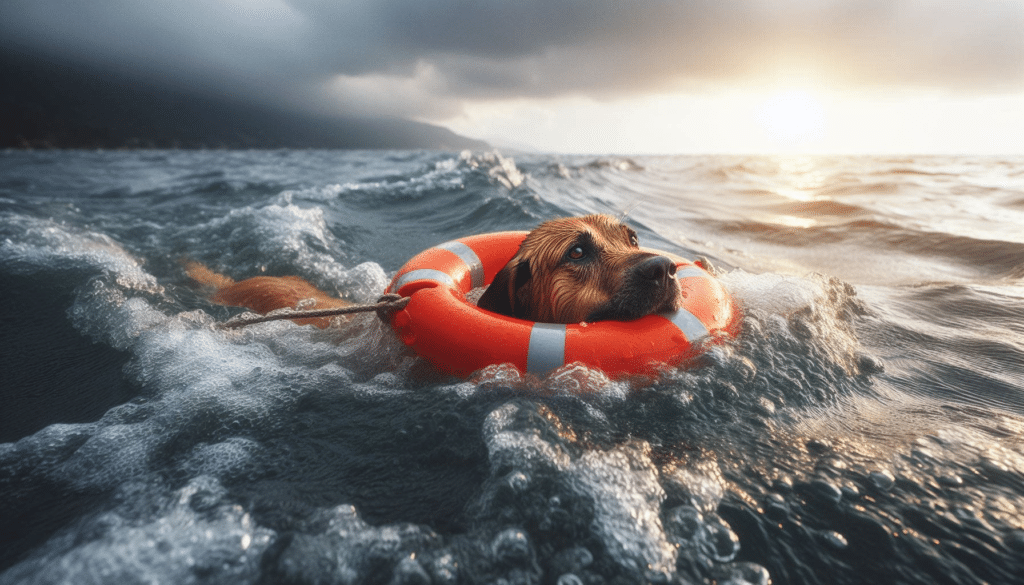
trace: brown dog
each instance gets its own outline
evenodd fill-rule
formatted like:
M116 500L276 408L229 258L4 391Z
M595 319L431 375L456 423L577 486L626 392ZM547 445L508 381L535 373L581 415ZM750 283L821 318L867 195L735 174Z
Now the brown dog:
M237 282L226 276L215 273L206 267L196 262L187 262L185 266L186 274L196 282L215 291L209 300L221 305L246 307L262 314L283 308L294 308L302 301L305 309L328 309L348 306L352 303L331 296L304 280L296 276L272 277L260 276ZM296 319L292 321L302 325L312 324L323 329L331 325L331 317L320 318Z
M512 260L500 271L477 304L490 311L537 322L570 323L610 320L632 320L649 314L674 310L679 307L679 287L675 278L676 262L665 256L639 249L636 232L612 217L605 215L589 215L582 217L551 220L540 225L529 234Z
M674 259L639 249L636 232L608 215L589 215L582 217L551 220L540 225L529 234L514 257L498 274L478 302L480 307L493 312L538 322L561 323L607 320L632 320L649 314L674 310L679 307L679 287L674 277L676 266ZM237 282L191 261L185 271L193 280L214 290L211 300L218 304L247 307L260 313L294 307L301 301L312 299L315 303L305 308L333 308L347 306L348 302L330 296L299 277L257 277ZM330 318L294 319L297 323L328 327Z

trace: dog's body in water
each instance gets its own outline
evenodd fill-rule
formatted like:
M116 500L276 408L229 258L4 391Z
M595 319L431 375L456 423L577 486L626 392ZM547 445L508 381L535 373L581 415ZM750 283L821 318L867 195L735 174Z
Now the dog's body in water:
M680 305L680 290L675 278L676 262L669 257L640 249L636 232L610 215L590 215L546 221L531 231L515 255L497 275L477 304L486 310L531 321L553 323L573 323L606 320L633 320L649 314L676 310ZM213 290L210 300L218 304L246 307L263 314L277 309L294 307L301 302L307 309L326 309L347 306L348 302L325 293L299 277L256 277L236 282L197 263L188 263L186 273L195 281ZM328 327L330 318L295 319L296 323Z

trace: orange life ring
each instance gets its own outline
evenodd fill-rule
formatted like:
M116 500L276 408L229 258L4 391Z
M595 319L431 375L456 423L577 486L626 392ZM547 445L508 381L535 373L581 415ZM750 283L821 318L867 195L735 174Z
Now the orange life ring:
M386 291L410 298L408 306L392 315L390 324L401 340L442 372L464 377L491 364L511 363L524 372L543 375L563 365L578 362L617 378L633 374L654 375L662 364L677 365L699 354L705 345L699 342L714 334L735 335L739 320L737 306L720 282L698 265L673 255L651 250L677 260L677 278L684 297L684 307L674 313L649 315L633 321L604 321L566 325L533 322L488 312L465 300L469 290L488 285L517 251L528 232L501 232L465 237L430 248L413 257L399 270Z

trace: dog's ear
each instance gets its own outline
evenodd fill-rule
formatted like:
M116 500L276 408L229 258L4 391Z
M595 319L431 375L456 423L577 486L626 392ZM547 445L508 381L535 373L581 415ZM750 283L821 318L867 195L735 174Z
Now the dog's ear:
M495 277L477 303L479 307L492 312L509 316L524 318L528 315L530 311L528 290L523 290L532 277L531 269L528 260L522 260L516 263L509 262Z

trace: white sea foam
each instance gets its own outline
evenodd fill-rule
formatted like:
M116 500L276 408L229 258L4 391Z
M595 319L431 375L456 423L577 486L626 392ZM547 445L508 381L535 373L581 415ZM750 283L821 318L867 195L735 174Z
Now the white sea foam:
M146 487L127 484L121 488L121 497L153 499L157 512L139 515L114 512L103 513L81 520L76 527L57 536L45 547L0 577L3 582L64 583L97 584L124 582L180 583L185 584L204 583L211 574L220 582L254 582L258 575L258 561L275 533L256 524L241 507L224 501L224 490L216 480L200 475L168 498L148 493Z
M104 234L63 225L47 219L40 219L17 215L6 214L2 216L6 231L17 234L0 241L0 263L16 273L50 273L70 275L90 272L109 275L123 288L144 292L157 293L162 291L155 277L145 271L141 261L110 237Z
M824 292L820 284L810 279L773 273L753 274L740 270L734 270L719 276L735 299L745 308L756 309L769 313L787 316L798 310L808 308L818 299L823 297Z
M571 493L593 504L593 530L617 565L628 573L650 579L666 578L675 572L678 537L669 534L662 522L662 506L666 498L659 471L651 459L650 446L643 442L627 443L608 450L587 450L578 457L571 456L564 447L545 439L539 429L519 421L520 407L508 402L490 413L483 427L484 438L487 442L492 474L505 474L516 493L530 493L535 477L552 476ZM714 510L722 496L721 478L696 468L688 469L676 468L673 481L685 482L703 509ZM736 536L717 516L706 521L697 513L699 534L691 547L697 555L709 555L718 550L711 545L724 534L738 551ZM730 558L714 558L716 562L731 562Z
M758 183L778 166L729 165L716 159L650 160L628 172L588 170L583 160L529 176L527 169L553 167L552 157L411 155L397 166L375 155L336 155L314 185L302 174L265 180L248 168L264 154L190 153L184 177L156 170L144 189L102 184L117 197L22 192L12 181L0 204L30 209L0 216L0 269L71 294L57 314L94 341L125 354L124 378L136 396L83 424L54 424L0 447L0 482L8 511L29 510L18 530L32 531L33 549L24 544L0 582L399 582L594 582L606 579L768 583L765 567L735 559L766 557L783 571L801 563L847 571L847 560L880 554L879 575L933 577L930 567L984 568L996 577L1016 574L1024 461L1014 447L1020 431L1018 282L1006 279L1020 264L1012 220L971 246L951 238L986 233L991 209L1021 208L1020 194L1001 190L981 216L924 222L946 235L915 232L911 221L894 221L887 198L916 210L927 202L897 175L864 196L863 172L832 168L850 194L822 182L812 195L859 202L832 207L776 200L781 190ZM873 280L864 320L853 289L825 277L732 271L722 276L748 317L738 340L710 348L698 370L670 370L654 385L637 389L573 364L537 381L507 366L492 366L465 381L419 377L416 362L374 314L325 331L278 321L225 332L214 325L229 313L188 291L171 255L191 255L234 277L295 273L347 298L372 301L387 283L386 266L433 243L496 225L519 229L527 222L571 211L619 211L640 200L649 210L633 216L635 227L677 242L672 230L687 230L685 244L748 268L779 258L800 275L825 268L792 250L849 251L868 267L864 279L897 273L908 288ZM418 213L455 191L476 203L473 217L443 210L420 233L390 240L396 248L378 258L358 233L343 242L336 225L354 207L403 229L420 225ZM864 344L891 354L898 366L877 377L851 367ZM138 154L93 153L78 163L88 171ZM943 532L943 546L899 525L902 517ZM54 375L46 382L88 392L95 381ZM12 156L67 162L83 158L75 152ZM816 221L761 225L767 212ZM958 275L955 287L919 280L947 278L932 265ZM739 540L763 527L770 537L749 547ZM952 188L952 215L971 205ZM961 563L954 550L973 550L972 566ZM950 339L936 333L955 328L969 332ZM505 214L513 206L533 206L511 219ZM973 281L967 262L990 280ZM893 270L909 259L910 277ZM907 543L889 548L892 533Z

